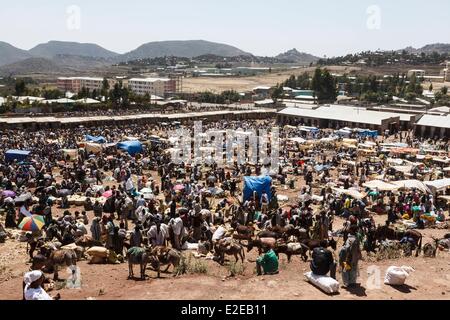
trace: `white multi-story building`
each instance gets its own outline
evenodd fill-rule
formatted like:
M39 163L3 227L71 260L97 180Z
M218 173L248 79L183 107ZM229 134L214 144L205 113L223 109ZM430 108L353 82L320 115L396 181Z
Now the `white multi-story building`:
M70 91L70 92L79 93L82 88L86 88L91 92L95 90L100 91L103 86L103 78L91 77L62 77L57 79L57 85L58 89L65 92ZM110 88L115 84L115 80L108 80Z
M128 80L128 88L135 93L139 95L143 95L147 94L152 95L164 97L167 94L172 92L172 93L176 91L176 81L171 79L161 78L133 78Z

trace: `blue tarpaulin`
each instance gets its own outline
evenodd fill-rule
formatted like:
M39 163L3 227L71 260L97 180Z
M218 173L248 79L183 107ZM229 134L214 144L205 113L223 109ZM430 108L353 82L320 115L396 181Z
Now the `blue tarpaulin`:
M258 199L260 200L263 192L266 192L270 201L272 196L271 192L271 188L272 178L269 176L262 176L260 177L244 177L244 186L243 195L244 197L243 201L247 201L253 196L253 192L256 191L258 195Z
M15 160L20 161L24 161L29 156L31 152L30 151L18 150L8 150L5 154L5 160L8 161L13 161Z
M98 143L100 144L107 143L107 139L102 136L97 136L99 137L89 135L85 135L85 137L86 141L91 142Z
M368 137L377 138L378 136L378 131L374 130L362 130L358 132L359 135L363 137Z
M331 167L328 165L317 165L313 168L317 171L320 172L325 170L329 170Z
M117 144L117 148L118 148L127 152L131 155L133 156L134 155L142 152L143 151L143 147L141 142L139 141L125 141Z

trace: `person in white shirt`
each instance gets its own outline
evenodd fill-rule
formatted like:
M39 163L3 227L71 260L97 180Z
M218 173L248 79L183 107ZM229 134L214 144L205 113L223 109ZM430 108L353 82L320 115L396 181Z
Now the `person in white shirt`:
M169 222L169 227L170 225L174 234L174 241L173 245L175 249L180 250L181 250L181 239L183 228L183 222L181 218L180 219L179 214L178 211L175 215L175 218L171 219Z
M156 225L151 226L147 234L148 239L150 242L152 246L166 246L166 241L169 237L169 230L167 225L163 223L162 224L160 219L156 219Z
M44 276L41 270L35 270L34 271L28 272L24 275L24 281L25 285L24 292L24 300L60 300L60 296L59 292L53 299L42 287L42 283L44 282Z

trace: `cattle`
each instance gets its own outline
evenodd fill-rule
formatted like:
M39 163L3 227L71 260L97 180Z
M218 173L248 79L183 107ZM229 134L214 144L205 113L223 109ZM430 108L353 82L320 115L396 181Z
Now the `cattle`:
M129 274L128 279L130 279L134 278L133 265L140 265L140 272L141 280L145 280L145 270L147 266L147 265L150 261L151 253L152 252L148 249L137 247L131 247L127 252L126 257L128 261L129 269Z
M333 239L332 238L328 240L323 240L323 241L308 239L300 241L301 245L302 244L309 248L310 253L316 248L321 247L326 248L330 247L334 250L338 249L337 248L337 242Z
M214 246L215 252L217 257L218 255L219 259L219 263L222 265L224 264L225 256L225 254L234 256L236 260L237 263L240 257L242 261L242 263L244 262L245 254L243 246L239 244L234 242L230 239L225 239L219 240Z
M309 249L309 247L304 244L300 243L294 243L285 243L277 244L274 249L274 251L278 257L280 253L286 254L288 259L288 264L289 262L290 264L292 255L301 255L304 262L308 261L308 258L307 253Z
M258 238L272 238L279 239L283 237L283 235L279 233L266 230L259 232L257 235Z
M289 228L291 229L287 229L285 233L283 234L283 238L287 239L288 238L292 236L295 236L299 241L309 239L309 234L307 230L306 229L298 228Z
M177 250L166 247L159 246L151 249L150 255L150 262L153 269L157 271L158 278L160 278L161 266L167 265L167 269L162 272L167 272L171 265L174 267L174 272L177 272L173 276L175 277L180 275L181 270L179 268L180 263L181 259L181 252L177 251Z
M415 230L400 231L390 228L386 226L380 226L376 229L375 234L375 239L379 241L386 240L386 239L391 240L401 240L406 237L413 239L416 247L416 257L418 257L420 252L422 248L422 241L423 237L421 233Z
M286 226L288 227L283 227L276 225L272 227L267 228L269 229L267 230L273 232L280 234L281 234L285 233L295 227L291 226L293 225Z
M423 238L422 234L418 231L414 230L407 230L406 232L400 231L397 232L397 239L400 240L405 237L410 238L411 238L414 240L416 247L416 257L418 257L422 249L422 242Z
M242 240L246 240L251 239L254 235L255 230L254 227L250 226L246 226L242 225L235 221L231 223L231 226L240 237Z
M259 238L261 239L251 240L249 241L247 247L247 252L249 252L254 249L252 248L257 248L259 252L261 255L263 251L267 251L269 249L274 249L278 241L274 238Z

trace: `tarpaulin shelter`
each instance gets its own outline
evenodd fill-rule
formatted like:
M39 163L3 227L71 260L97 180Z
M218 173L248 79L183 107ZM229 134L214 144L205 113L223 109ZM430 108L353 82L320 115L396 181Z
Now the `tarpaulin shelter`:
M427 181L423 183L428 186L433 192L434 193L445 190L446 188L450 187L450 178L447 178L445 179L436 180L432 181Z
M12 161L16 160L19 161L23 161L27 159L27 158L31 153L30 151L20 150L16 150L12 149L5 152L5 160L8 161Z
M106 138L105 138L102 136L97 136L85 135L85 137L86 141L96 143L102 144L107 142Z
M295 138L290 138L286 140L292 141L297 143L302 144L306 142L306 140L300 137L293 137Z
M355 199L359 200L363 199L366 195L365 193L362 193L357 190L351 188L349 189L343 189L334 187L332 190L339 194L344 194L349 196Z
M349 136L353 133L349 130L341 129L337 131L337 134L340 136L351 137Z
M372 190L376 189L380 191L393 191L399 189L400 187L396 185L379 180L373 180L363 184L363 186Z
M143 144L139 141L125 141L117 144L117 147L122 150L133 156L134 155L142 152L143 150Z
M321 130L315 127L300 126L300 131L315 133L317 133Z
M419 190L424 193L431 193L430 189L421 181L417 180L403 180L401 181L392 181L391 183L396 185L400 187L402 189L415 189Z
M319 172L323 171L328 170L332 167L328 165L316 165L314 168L315 170Z
M270 202L272 196L271 191L272 178L269 176L262 176L258 177L244 177L243 202L252 198L254 190L256 191L259 199L261 199L263 192L267 194Z
M76 149L61 149L61 151L63 154L64 158L68 158L66 157L69 156L71 162L72 161L76 161L78 158L78 150Z
M360 130L358 131L358 135L362 137L366 137L377 138L378 136L378 131L374 130L370 130L366 129L368 130Z
M95 143L86 143L85 146L86 152L96 154L100 154L102 151L102 145Z

